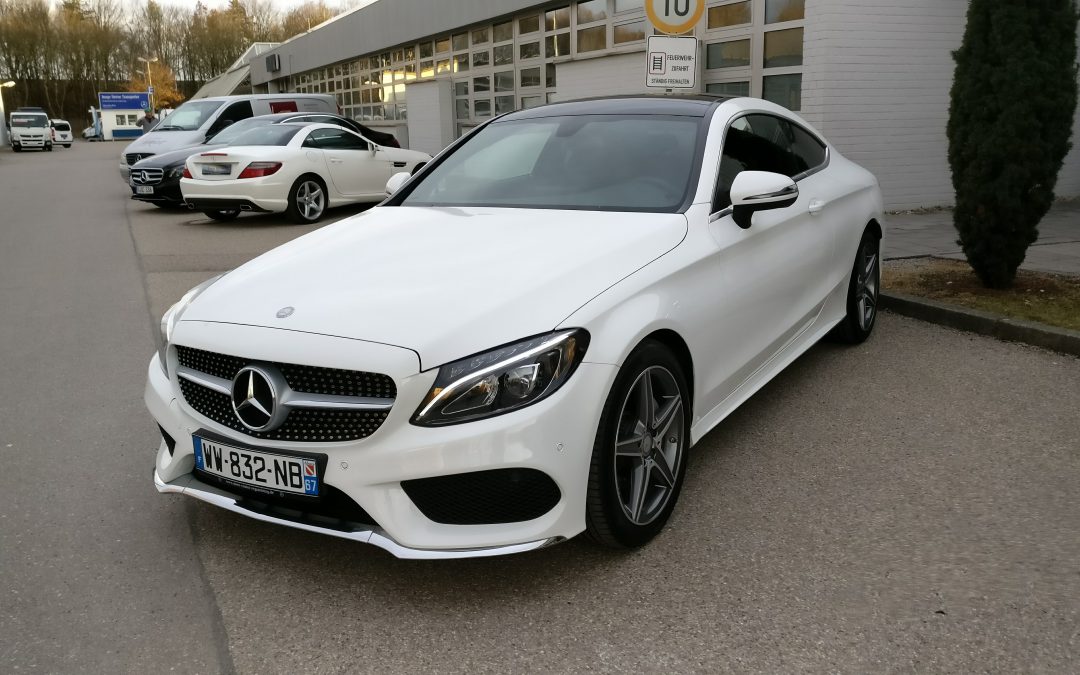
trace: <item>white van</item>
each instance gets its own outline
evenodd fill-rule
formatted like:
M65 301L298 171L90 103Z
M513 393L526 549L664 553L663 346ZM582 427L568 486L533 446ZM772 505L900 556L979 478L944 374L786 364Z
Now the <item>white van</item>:
M49 116L45 112L27 111L17 111L10 114L9 141L15 153L27 148L37 148L52 151L51 129Z
M187 101L158 122L155 127L135 140L126 147L120 157L120 169L124 180L128 179L128 167L142 159L157 154L201 144L225 127L242 119L280 112L310 112L337 113L336 101L333 95L284 93L212 97Z
M73 136L70 124L68 121L60 119L51 119L52 135L52 140L54 144L61 145L66 148L70 148L73 142Z

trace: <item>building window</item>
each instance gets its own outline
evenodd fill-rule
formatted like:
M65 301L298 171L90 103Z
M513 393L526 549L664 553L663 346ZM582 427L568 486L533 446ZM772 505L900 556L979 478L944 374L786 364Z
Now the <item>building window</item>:
M520 18L518 21L518 29L519 35L525 35L540 31L540 26L539 15L531 15L529 16Z
M568 28L570 24L570 8L567 6L547 11L545 14L545 26L547 31L551 31L561 29Z
M765 33L764 68L779 67L791 67L803 65L803 42L804 28L799 28L774 31Z
M494 25L493 30L493 36L494 42L502 42L514 39L513 38L513 23L510 21L503 23Z
M508 96L495 96L495 114L500 114L513 111L514 109L514 102L515 98L512 94Z
M712 94L727 96L750 96L750 81L733 81L735 82L713 83L706 85L706 92Z
M635 22L615 25L613 29L613 40L614 44L620 44L645 40L646 29L644 20Z
M797 20L801 20L805 18L805 0L766 0L766 13L765 20L766 24Z
M577 50L579 53L607 49L607 25L601 25L595 27L583 29L577 31Z
M543 105L545 98L542 96L523 96L521 99L521 109L527 109Z
M467 50L469 46L469 37L468 33L453 34L452 42L454 51L460 51Z
M644 10L644 0L614 0L614 12L619 13L637 10Z
M545 39L545 57L550 58L569 55L570 49L570 34L565 32L560 34L547 36Z
M556 88L556 68L555 64L550 64L546 64L546 87L551 88Z
M749 67L751 62L751 47L749 39L714 43L707 46L706 69L712 69L738 67Z
M486 27L475 29L472 33L472 42L474 46L489 43L489 29Z
M473 86L474 92L485 92L490 91L490 76L482 76L473 78Z
M473 102L473 112L475 117L487 117L491 116L491 99L478 99Z
M587 0L576 5L578 25L606 19L607 15L606 10L607 0Z
M512 64L514 60L513 55L513 50L514 46L511 43L506 45L496 46L493 50L494 64L495 66Z
M455 99L455 117L458 119L469 119L470 115L470 103L468 99Z
M450 51L450 37L443 37L435 41L435 53L445 53Z
M520 85L522 88L533 87L539 87L541 84L541 69L538 67L523 69L520 72Z
M450 63L449 59L442 59L437 61L436 66L436 73L439 74L450 72Z
M491 53L486 50L485 51L475 52L472 55L472 67L482 67L490 64Z
M540 46L539 42L532 42L519 45L519 58L523 60L540 57Z
M514 91L514 73L511 69L510 71L505 71L494 73L494 83L496 92L510 92Z
M465 53L460 55L456 55L453 60L453 72L463 72L469 70L469 56Z
M454 83L454 90L455 96L467 96L469 93L469 81L458 81Z
M746 1L714 7L709 7L708 12L707 26L709 29L724 28L734 26L750 24L752 21L751 2Z
M792 110L799 110L801 106L801 94L802 74L768 75L763 78L763 91L762 98L778 104Z

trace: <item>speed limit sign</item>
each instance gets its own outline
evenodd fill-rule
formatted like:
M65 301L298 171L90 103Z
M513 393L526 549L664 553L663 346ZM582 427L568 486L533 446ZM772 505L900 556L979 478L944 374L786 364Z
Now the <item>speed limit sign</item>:
M646 0L645 4L646 14L656 28L666 34L675 35L687 32L693 29L704 13L705 7L705 0Z

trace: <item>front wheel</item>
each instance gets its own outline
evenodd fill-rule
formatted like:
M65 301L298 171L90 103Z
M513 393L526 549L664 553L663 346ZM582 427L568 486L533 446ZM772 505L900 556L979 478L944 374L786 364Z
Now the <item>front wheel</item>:
M291 187L288 200L287 216L294 222L304 224L317 222L325 210L327 201L326 190L321 180L313 176L301 176Z
M235 220L240 214L240 209L226 209L224 210L204 210L203 213L208 217L216 221L225 222Z
M689 442L689 400L686 379L678 362L667 348L657 342L647 341L632 353L618 375L603 410L591 460L586 509L586 532L595 543L614 548L632 548L644 545L660 532L674 509L685 475Z
M50 152L54 149L53 148L52 144L48 144L45 146L45 150Z
M22 150L21 146L15 145L13 145L12 148L14 152L18 153L22 151Z
M880 288L880 241L876 233L868 227L864 232L855 258L847 295L847 314L833 331L832 336L848 344L860 344L868 338L875 326Z

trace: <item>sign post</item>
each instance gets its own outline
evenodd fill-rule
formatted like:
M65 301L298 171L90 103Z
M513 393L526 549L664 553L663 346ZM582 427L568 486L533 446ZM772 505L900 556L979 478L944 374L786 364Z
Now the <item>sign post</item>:
M697 88L698 40L693 37L676 37L693 29L704 15L706 0L645 0L646 13L653 26L665 35L649 35L647 53L646 86L652 88L692 90Z

